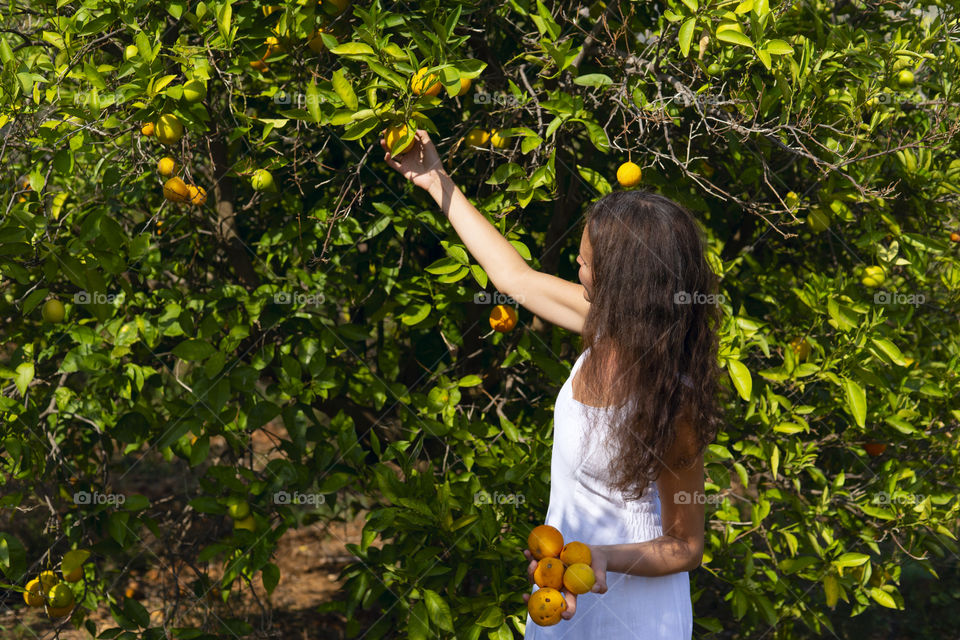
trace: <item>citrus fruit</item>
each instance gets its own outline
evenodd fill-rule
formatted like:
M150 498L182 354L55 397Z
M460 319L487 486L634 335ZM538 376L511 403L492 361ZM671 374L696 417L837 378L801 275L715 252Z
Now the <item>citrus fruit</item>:
M864 269L864 273L861 282L866 286L872 288L879 287L885 280L885 274L882 268L878 266L869 266Z
M53 571L48 570L40 573L39 578L41 586L41 592L46 593L60 582L56 575Z
M194 185L188 185L189 196L189 200L191 204L198 206L205 204L206 200L206 192L202 187L198 187Z
M64 581L72 583L80 581L84 577L84 572L82 566L77 566L71 571L67 573L62 573Z
M271 36L265 39L265 44L267 45L267 49L263 57L265 59L283 51L284 48L277 37Z
M954 232L952 232L949 237L952 242L956 243L960 243L960 233Z
M633 187L640 183L641 179L641 168L636 164L632 162L627 162L620 165L617 171L617 179L620 185L625 188Z
M535 559L539 560L545 557L558 557L563 548L564 544L562 535L560 531L554 527L549 525L539 525L532 530L528 537L528 548Z
M24 593L24 599L27 605L31 607L38 607L43 606L44 600L40 582L38 578L34 578L27 583L25 592Z
M789 343L797 357L797 359L801 361L806 359L809 355L811 351L811 346L806 340L799 337L795 337Z
M272 174L267 169L257 169L253 174L251 178L251 185L255 191L259 191L272 190L275 185Z
M899 73L897 77L897 81L898 85L902 88L908 88L913 86L915 81L914 74L910 71L906 69L902 69Z
M568 566L563 575L563 585L567 591L576 594L581 594L589 592L595 584L595 575L592 569L589 565L582 563L578 563Z
M163 176L168 177L172 176L176 170L176 161L171 157L167 156L162 158L158 161L157 168L158 173Z
M530 595L528 602L528 611L533 621L540 626L551 626L557 624L561 619L561 615L567 608L566 601L561 592L556 589L548 587L543 587Z
M256 522L253 515L248 515L247 517L238 520L234 520L233 524L235 529L244 529L250 531L256 531Z
M141 127L141 131L142 135L147 136L153 136L155 132L155 125L151 122L147 122Z
M795 192L791 191L786 194L784 199L785 203L788 208L793 209L799 204L799 197Z
M707 68L707 74L711 76L717 75L721 73L721 66L715 62L710 64Z
M187 102L192 103L203 101L205 99L207 91L205 83L198 79L192 79L183 86L183 97Z
M562 562L567 566L578 563L582 563L590 565L592 560L590 549L586 544L578 541L572 541L564 545L559 557Z
M70 614L73 609L74 604L72 604L62 607L58 607L46 606L45 611L50 618L58 618L66 616Z
M325 45L320 35L325 30L322 28L315 30L308 42L308 47L314 52L319 54L325 49Z
M242 520L246 518L250 515L250 510L249 505L246 501L234 499L228 502L228 514L235 520Z
M866 443L864 447L867 453L872 457L876 457L880 455L884 452L887 447L886 443Z
M190 194L188 186L178 177L175 176L168 179L163 186L163 194L166 199L172 202L179 203L185 203L190 201Z
M489 317L490 326L497 332L504 333L509 331L514 328L517 322L518 316L516 309L505 305L498 305L493 308Z
M460 91L455 95L461 96L467 93L470 89L472 82L470 78L460 77Z
M830 224L830 216L823 208L817 208L809 213L806 219L806 223L814 233L819 233L829 228Z
M489 143L490 135L487 131L480 129L473 129L465 136L465 141L468 146L479 147L484 147Z
M395 144L404 138L408 134L408 129L406 125L388 127L384 132L384 136L388 149L393 149ZM414 141L412 138L408 143L404 145L391 155L398 156L404 154L413 146Z
M156 136L158 140L163 144L170 145L174 144L180 140L183 134L183 126L179 119L173 114L163 114L157 121L155 126Z
M502 135L499 130L492 130L490 137L490 143L492 147L501 149L506 148L509 144L509 137Z
M262 59L260 60L250 61L250 66L254 69L262 72L266 72L269 68L267 64Z
M411 88L416 95L425 95L434 96L438 95L442 88L442 84L439 81L436 74L431 74L427 77L427 68L423 67L416 72L411 81Z
M137 46L132 44L126 46L124 50L124 60L128 61L133 58L140 54Z
M61 582L52 587L47 594L47 604L52 608L60 608L73 606L74 600L74 595L72 589L66 584Z
M42 318L45 322L56 323L62 322L65 315L65 309L63 304L57 299L51 299L45 302L41 310L41 314Z
M563 585L564 564L559 559L552 557L545 557L539 561L537 567L534 572L534 582L540 587L548 587L556 589L561 589Z

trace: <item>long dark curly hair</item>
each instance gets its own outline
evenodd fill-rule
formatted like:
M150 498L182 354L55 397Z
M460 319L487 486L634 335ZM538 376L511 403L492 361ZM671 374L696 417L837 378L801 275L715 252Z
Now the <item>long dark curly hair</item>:
M582 333L584 349L591 350L581 367L583 384L608 407L620 407L621 422L612 424L606 440L613 453L613 488L622 492L626 499L638 499L664 469L688 468L718 434L720 419L716 394L719 369L717 360L718 336L721 309L717 299L718 280L705 259L705 243L692 213L664 196L638 190L613 192L596 201L586 212L585 225L592 246L590 308ZM679 419L692 426L681 440L679 455L668 455L677 438Z

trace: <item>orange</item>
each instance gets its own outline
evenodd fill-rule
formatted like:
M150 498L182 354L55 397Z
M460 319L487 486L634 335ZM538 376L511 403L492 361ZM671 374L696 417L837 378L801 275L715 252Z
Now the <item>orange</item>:
M880 443L872 442L870 443L866 443L864 447L868 454L872 457L876 457L880 455L884 452L887 447L886 443Z
M531 595L528 601L528 611L533 621L540 626L553 626L561 621L561 615L567 608L566 602L561 592L548 586L539 589Z
M954 232L953 231L950 235L950 240L955 243L960 243L960 233Z
M492 130L490 137L490 142L492 147L502 149L509 147L509 137L504 135L498 130Z
M80 581L84 575L83 566L78 566L71 571L67 573L62 572L63 578L65 582L71 582L71 583Z
M267 64L262 59L260 60L250 61L250 66L254 69L262 72L266 72L269 68Z
M468 146L477 147L485 147L488 143L490 139L490 134L486 131L482 129L473 129L465 136L465 141Z
M153 136L155 131L155 125L151 122L147 122L142 126L141 131L142 135L147 136Z
M188 186L178 177L171 177L163 184L163 194L166 199L172 202L181 203L185 203L190 201L190 194Z
M563 585L567 591L576 594L581 594L589 592L595 584L595 575L592 569L589 565L582 563L577 563L569 566L564 573L563 578Z
M461 96L467 93L470 89L472 82L470 78L461 77L460 82L461 86L459 92L455 95Z
M538 560L548 557L557 558L562 550L564 544L561 532L557 529L549 525L539 525L532 530L528 537L528 548L533 556Z
M796 355L799 361L805 360L809 355L811 351L811 346L806 340L799 337L795 337L789 343Z
M564 564L556 558L552 557L546 557L538 562L538 565L534 572L534 581L540 587L548 587L556 589L561 589L563 585Z
M440 83L436 74L431 74L425 78L427 74L427 68L423 67L415 74L411 81L411 88L416 95L424 95L435 96L439 94L442 89L442 84Z
M73 609L74 605L70 603L70 605L62 607L58 607L46 606L45 611L50 618L58 618L66 616L70 614Z
M510 331L516 325L518 317L516 309L503 305L497 305L491 312L489 319L490 325L495 331L503 333Z
M578 541L571 541L564 546L559 557L562 562L567 566L578 563L590 565L592 560L590 549L586 544Z
M197 187L194 185L188 185L189 197L190 202L194 205L201 206L206 202L206 191L201 187Z
M47 570L40 573L39 578L42 588L42 592L46 593L60 582L56 575L53 571Z
M24 593L24 599L27 605L31 607L39 607L44 605L44 599L39 579L35 578L27 583L25 592Z
M407 136L408 130L406 125L402 125L398 126L392 126L387 128L384 133L385 140L387 144L388 149L392 149L395 144ZM399 149L397 151L393 156L398 156L407 152L414 145L414 139L411 139L408 143Z

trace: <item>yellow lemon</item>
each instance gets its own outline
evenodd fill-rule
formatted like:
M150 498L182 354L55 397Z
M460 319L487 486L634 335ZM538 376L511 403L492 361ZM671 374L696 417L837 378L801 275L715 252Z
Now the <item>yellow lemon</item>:
M163 158L158 161L157 168L158 173L163 176L168 177L172 176L176 170L176 163L174 158L168 156Z
M490 143L492 147L501 149L506 148L509 144L509 137L505 136L498 130L492 130L490 137Z
M437 96L442 89L442 85L439 81L436 74L430 74L427 78L427 68L423 67L415 74L411 81L411 87L414 93L418 95L422 95Z
M158 140L163 144L172 145L179 141L183 135L183 126L179 119L173 114L163 114L157 121L155 126L156 136Z
M177 203L185 203L190 201L190 194L188 186L178 177L171 177L163 184L163 196L169 201Z
M627 162L620 165L617 171L617 179L620 185L625 188L633 187L640 183L641 179L641 168L636 164L632 162Z
M563 584L567 591L576 594L581 594L589 592L595 584L595 575L592 569L589 565L582 563L576 563L568 567L564 573L563 578Z
M387 128L384 133L385 140L387 144L388 149L393 149L395 144L406 137L408 133L408 129L406 125L392 126ZM398 149L394 156L398 156L407 152L414 145L414 139L411 139L407 144Z

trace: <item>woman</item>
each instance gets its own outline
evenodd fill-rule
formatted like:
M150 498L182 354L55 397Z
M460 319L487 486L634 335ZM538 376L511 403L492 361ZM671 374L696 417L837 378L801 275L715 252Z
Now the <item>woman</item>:
M383 141L387 163L436 199L471 254L480 262L494 286L546 321L583 335L584 348L559 394L555 407L550 500L545 522L561 530L566 541L578 540L589 545L597 581L592 592L580 596L564 593L568 605L559 624L540 628L527 616L526 638L675 640L692 636L692 616L688 572L700 566L704 541L704 450L717 434L719 420L715 396L719 308L713 303L717 282L704 257L704 246L692 214L665 197L637 191L615 192L600 199L588 209L578 257L580 285L532 269L488 220L470 204L443 169L438 154L426 131L420 130L410 151L393 159ZM525 550L531 582L537 561Z

